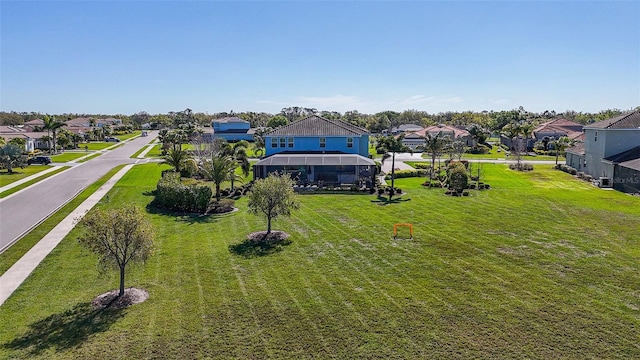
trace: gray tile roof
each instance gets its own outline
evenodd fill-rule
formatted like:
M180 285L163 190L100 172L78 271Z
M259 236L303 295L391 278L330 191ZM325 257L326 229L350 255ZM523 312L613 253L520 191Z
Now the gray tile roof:
M213 122L224 123L247 123L249 122L238 117L225 117L227 118L222 118L213 120Z
M368 134L368 131L340 120L330 120L317 116L313 115L294 122L274 130L266 134L266 136L358 136Z
M586 128L609 129L640 129L640 111L634 111L613 118L591 124L584 127Z
M585 144L582 142L578 142L572 147L566 149L566 151L574 154L581 155L585 155Z
M626 151L604 158L604 160L609 161L615 163L621 163L632 160L639 159L640 159L640 146L637 146Z

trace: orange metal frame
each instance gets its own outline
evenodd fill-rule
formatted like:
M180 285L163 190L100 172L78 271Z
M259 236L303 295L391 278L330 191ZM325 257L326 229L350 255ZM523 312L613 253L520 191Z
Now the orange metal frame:
M394 238L398 237L397 236L397 228L400 227L409 227L410 233L410 237L412 240L413 236L413 228L412 224L408 223L396 223L398 224L394 224Z

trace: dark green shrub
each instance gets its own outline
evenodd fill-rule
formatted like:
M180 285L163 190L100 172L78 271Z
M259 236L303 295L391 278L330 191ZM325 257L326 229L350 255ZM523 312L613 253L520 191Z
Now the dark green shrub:
M158 182L156 192L155 202L157 206L175 211L186 212L203 213L207 211L207 208L212 195L212 191L210 187L198 184L185 185L180 182L180 174L173 172L167 172Z
M385 191L385 189L381 187L380 189L379 187L377 191L378 195L384 195Z
M394 173L396 179L400 178L417 177L422 177L427 175L428 173L429 172L423 169L417 169L415 170L399 170L395 171L395 175ZM391 174L387 174L385 177L386 181L391 179Z
M431 167L432 166L428 163L416 163L412 165L416 169L430 169Z
M402 189L400 188L396 188L395 190L396 194L402 194Z

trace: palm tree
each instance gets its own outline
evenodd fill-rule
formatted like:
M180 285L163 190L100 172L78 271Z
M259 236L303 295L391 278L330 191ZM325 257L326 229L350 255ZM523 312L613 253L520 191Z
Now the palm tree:
M563 136L553 142L554 149L556 154L555 164L558 165L558 160L560 151L561 152L565 152L566 149L574 145L574 140L566 136Z
M57 133L59 129L66 125L66 123L58 121L53 117L49 118L48 116L45 116L43 128L47 130L48 136L50 136L49 149L49 153L56 153L57 143ZM51 145L53 142L53 148ZM52 134L52 136L49 135Z
M478 144L484 142L486 139L487 135L487 131L479 125L477 124L471 124L467 129L472 139L473 143L473 148L477 148Z
M200 172L204 178L210 181L213 181L215 185L215 191L216 201L220 201L220 186L222 182L233 179L238 176L235 173L235 169L238 165L236 161L233 157L216 151L211 158L204 161L200 164Z
M0 164L7 168L8 173L13 173L13 167L24 167L26 163L26 157L24 154L24 147L14 144L10 143L0 147Z
M235 143L233 145L229 143L224 144L222 149L225 154L230 156L235 159L241 170L244 177L248 177L251 167L246 151L249 146L248 142L243 140ZM231 178L231 190L234 191L234 177ZM235 167L234 172L235 174Z
M167 164L173 167L175 172L180 173L187 163L191 158L190 154L186 150L178 149L173 148L169 150L165 156L163 161L158 164Z
M411 153L413 152L411 148L403 144L404 134L397 137L392 136L388 136L381 138L378 142L378 152L383 152L382 162L383 162L390 157L392 158L391 175L391 189L389 197L390 202L395 190L394 186L395 174L395 157L396 153L401 153L406 152Z
M449 141L449 139L443 136L441 132L439 132L435 135L428 133L423 137L421 137L425 139L425 144L419 147L427 152L431 153L431 171L430 178L434 179L435 159L440 157L442 154Z

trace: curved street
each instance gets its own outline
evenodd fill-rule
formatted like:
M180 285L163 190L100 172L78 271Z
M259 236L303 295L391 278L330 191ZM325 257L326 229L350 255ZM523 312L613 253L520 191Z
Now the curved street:
M157 132L150 132L148 137L138 137L126 142L120 146L86 162L74 166L60 173L39 182L5 198L0 200L0 252L3 251L72 199L84 189L99 179L116 166L123 164L139 163L140 159L133 159L129 157L145 146L157 137Z

